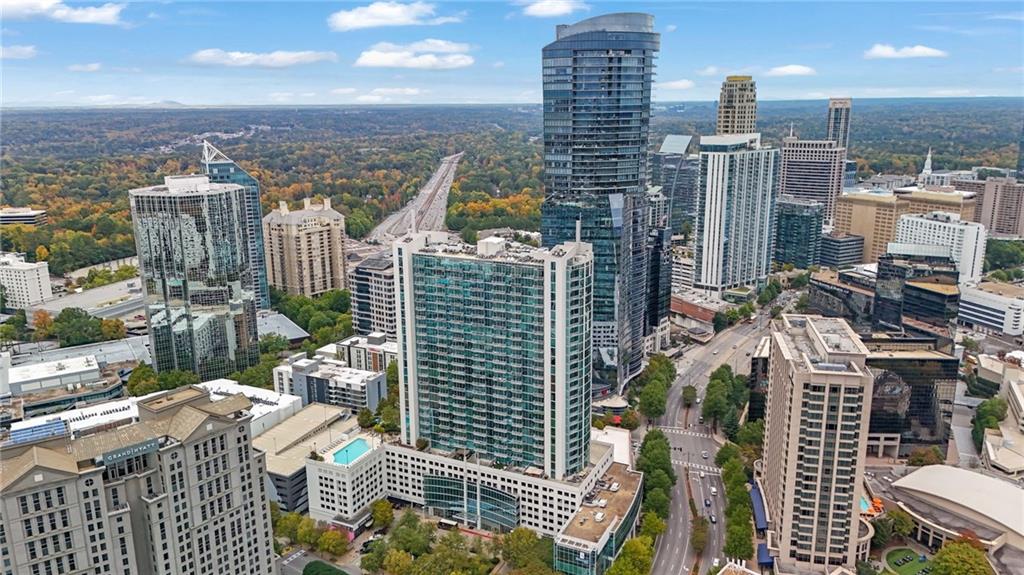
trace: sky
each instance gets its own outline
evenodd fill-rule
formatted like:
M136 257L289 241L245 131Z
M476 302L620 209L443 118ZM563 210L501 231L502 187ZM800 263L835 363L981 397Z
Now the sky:
M761 100L888 97L1024 96L1024 11L1020 2L731 2L548 0L501 0L461 2L391 0L343 2L78 2L71 0L0 0L0 103L5 106L123 105L174 102L190 105L284 105L448 103L540 103L541 48L554 39L555 26L610 12L641 11L653 14L662 41L653 96L657 102L715 100L723 77L730 73L753 74Z

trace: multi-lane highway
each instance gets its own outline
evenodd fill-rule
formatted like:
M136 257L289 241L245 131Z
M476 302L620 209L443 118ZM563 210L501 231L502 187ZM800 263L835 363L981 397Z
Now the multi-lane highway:
M463 153L460 153L443 158L441 164L415 198L398 211L390 215L370 233L367 239L367 243L389 245L394 239L412 231L415 219L415 229L422 231L444 229L448 195Z

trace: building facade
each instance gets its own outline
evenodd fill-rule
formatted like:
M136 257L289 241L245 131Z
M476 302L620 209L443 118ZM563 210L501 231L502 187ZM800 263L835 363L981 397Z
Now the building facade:
M829 101L827 121L827 132L826 139L835 142L836 146L845 150L849 150L850 136L850 124L852 109L852 98L830 98Z
M756 95L756 84L751 76L728 76L722 84L717 112L716 135L749 134L757 132L756 127L757 104Z
M945 212L931 212L923 215L909 214L901 216L897 225L896 242L901 243L948 247L951 259L957 264L959 271L959 282L963 283L980 281L983 274L987 235L984 225L961 220L958 215Z
M950 326L956 321L959 306L958 269L950 258L937 252L921 254L919 249L905 250L919 253L898 253L903 244L893 244L893 252L885 254L878 259L875 289L873 325L875 329L901 331L905 318L920 320L934 326Z
M866 550L859 543L861 529L859 504L863 491L864 464L872 393L872 378L865 364L869 352L845 320L816 316L784 315L772 325L768 390L765 424L765 447L760 474L769 519L768 546L775 556L776 570L820 566L853 568L856 562L866 559Z
M822 236L821 231L824 219L823 205L814 201L804 200L791 196L781 195L776 205L776 222L773 260L780 264L791 264L800 269L805 269L818 264L821 258Z
M252 273L246 223L246 188L236 184L214 184L205 176L167 176L164 185L130 190L129 195L154 366L159 371L178 369L193 371L203 380L216 379L258 363L259 351L257 331L257 294L252 288Z
M570 25L558 25L555 40L543 48L544 151L546 195L541 211L541 232L545 248L580 239L594 247L594 358L609 358L610 370L601 370L598 391L618 390L643 368L647 276L648 272L645 194L647 186L651 87L655 57L660 47L660 35L654 31L653 16L635 13L601 15Z
M265 243L267 279L270 285L289 294L316 297L327 291L345 289L347 285L345 242L346 238L344 216L332 209L329 198L324 198L319 206L313 205L307 197L301 210L289 210L287 202L283 201L262 220L263 234Z
M203 145L202 165L205 173L213 183L228 183L242 186L244 207L242 218L242 224L244 228L245 244L250 268L247 277L248 288L255 294L258 309L270 309L270 299L265 260L259 182L245 171L235 162L204 140Z
M13 310L24 309L48 299L52 297L52 289L50 281L48 264L44 261L40 262L26 262L24 254L10 253L0 253L0 289L2 289L3 307Z
M308 359L302 352L289 358L273 369L274 388L278 393L294 395L302 398L302 404L321 403L345 408L354 414L365 408L375 412L381 400L387 397L386 373L379 371L369 371L349 367L345 362L318 355Z
M394 271L391 254L386 252L367 258L353 267L348 281L351 295L351 305L353 320L353 327L356 333L364 336L373 333L384 333L389 341L396 341L395 290Z
M724 136L703 136L700 143L701 172L698 187L697 220L695 228L695 263L694 288L710 295L717 295L731 288L763 284L771 270L774 233L774 211L778 188L779 150L760 145L760 134L736 134Z
M836 203L836 213L834 233L838 235L856 235L863 238L863 258L861 263L873 263L886 252L889 242L895 241L897 225L900 217L909 212L910 203L892 192L872 191L850 191L841 195Z
M783 139L780 182L780 193L804 200L817 202L823 205L825 220L830 222L834 219L836 201L843 191L843 178L846 150L830 140L801 140L791 136Z
M241 395L215 402L200 388L184 387L139 401L139 422L79 437L59 436L32 441L10 442L1 447L0 512L4 528L0 542L4 575L87 574L94 573L176 575L181 573L250 575L277 574L267 494L264 453L252 447L250 424L252 403Z
M1010 284L991 282L982 282L975 286L965 286L961 291L960 308L957 320L961 325L971 326L979 331L1020 337L1024 332L1024 288Z
M925 214L936 211L957 214L961 220L972 222L978 222L978 201L975 193L959 191L952 187L943 187L921 188L913 187L897 187L893 191L897 196L910 202L908 213L917 214Z
M25 207L4 207L0 209L0 226L15 225L39 226L47 224L47 214L46 210L36 209Z
M972 191L978 195L978 214L977 221L983 225L992 237L1024 237L1024 183L1008 177L992 177L985 180L973 180L958 179L953 182L957 190Z
M862 262L864 257L864 238L859 235L830 233L822 235L820 263L822 266L837 269L856 265Z
M652 184L661 187L663 195L670 200L670 225L673 235L682 235L687 226L692 230L695 217L696 191L697 176L699 168L699 156L687 153L693 136L671 134L666 137L658 151L651 156L652 166Z

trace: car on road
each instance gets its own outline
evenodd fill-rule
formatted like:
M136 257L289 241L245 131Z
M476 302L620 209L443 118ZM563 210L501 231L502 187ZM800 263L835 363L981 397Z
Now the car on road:
M696 404L701 404L702 400L702 398L698 397L696 400Z
M712 567L716 567L716 568L720 566L720 559L716 557L717 558L714 558L712 563Z
M700 471L699 473L699 477L700 479L704 479L706 476L706 475L704 471Z
M711 505L711 501L709 498L705 498L704 501L704 502L705 507L710 507Z
M711 487L710 488L710 492L712 496L717 496L717 488L713 486Z
M704 418L701 414L701 416L699 416L699 423L702 424L704 423Z
M714 350L716 351L713 351L713 355L718 355L719 351L718 350Z
M713 514L712 513L709 517L710 522L713 524L717 523L717 519L715 515Z
M701 455L703 459L707 459L709 458L709 454L708 451L705 450L701 452Z

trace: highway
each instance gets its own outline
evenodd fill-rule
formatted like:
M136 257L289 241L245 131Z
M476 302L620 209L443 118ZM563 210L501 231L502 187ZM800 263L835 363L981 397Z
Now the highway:
M441 164L415 198L398 211L390 215L367 236L366 242L372 244L388 245L395 239L411 231L414 216L416 220L415 227L419 231L444 230L448 195L457 170L458 163L464 153L460 153L443 158Z
M707 345L689 345L676 361L677 379L669 391L665 415L656 423L665 433L672 448L672 457L678 480L672 495L672 506L665 533L659 538L652 573L656 575L674 575L689 574L697 556L689 544L690 514L684 482L688 476L698 514L708 517L714 515L718 522L710 525L708 542L702 557L700 573L706 573L715 558L722 559L725 534L725 507L724 488L719 471L713 462L719 446L708 425L699 424L700 404L684 409L681 390L687 385L695 385L699 399L703 400L711 372L724 363L730 364L735 373L750 373L750 358L759 340L769 332L768 312L766 308L753 323L737 325L720 333ZM791 292L785 292L780 298L780 303L792 303L797 297ZM711 495L712 486L717 490L717 495ZM705 507L705 498L712 504ZM707 451L707 460L702 456Z

